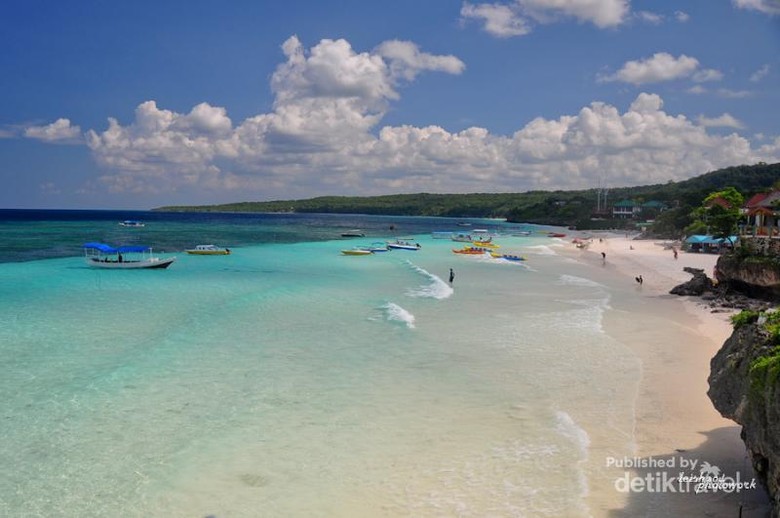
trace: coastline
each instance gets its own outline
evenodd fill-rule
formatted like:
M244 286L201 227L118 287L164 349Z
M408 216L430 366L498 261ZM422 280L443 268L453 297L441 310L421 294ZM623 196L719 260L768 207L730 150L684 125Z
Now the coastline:
M692 278L683 267L701 268L710 276L717 261L718 255L680 252L678 256L649 240L634 240L629 237L611 234L598 236L586 250L567 251L577 260L605 270L626 283L626 290L634 290L636 297L628 297L624 307L614 307L604 315L605 332L628 347L642 363L642 375L638 385L635 408L635 458L644 459L647 467L631 469L634 476L641 477L659 475L656 461L677 462L677 469L667 469L669 477L680 475L679 462L683 457L718 466L724 475L739 473L743 480L754 476L740 436L741 427L718 413L707 396L710 361L731 333L730 312L713 312L697 298L670 295L668 290ZM616 509L609 499L611 487L591 494L590 507L594 515L617 516L645 515L650 510L663 510L668 515L768 516L767 499L763 489L727 494L711 494L648 492L627 492L624 508ZM626 473L625 469L612 469L615 477ZM644 278L641 285L634 279L640 275Z

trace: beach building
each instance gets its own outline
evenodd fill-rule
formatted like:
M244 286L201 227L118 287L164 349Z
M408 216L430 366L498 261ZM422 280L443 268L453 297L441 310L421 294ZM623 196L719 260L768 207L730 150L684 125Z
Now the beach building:
M741 234L748 236L759 237L776 237L780 236L780 190L775 190L770 192L757 194L748 200L742 208L742 212L745 217L745 222Z
M667 205L662 202L654 200L643 203L638 202L634 200L624 199L614 204L612 208L612 216L615 218L624 218L636 219L643 217L652 218L659 213L667 209Z
M738 242L739 236L730 236L727 238L716 238L710 235L690 235L683 243L682 249L687 252L700 253L713 253L717 254L730 249Z

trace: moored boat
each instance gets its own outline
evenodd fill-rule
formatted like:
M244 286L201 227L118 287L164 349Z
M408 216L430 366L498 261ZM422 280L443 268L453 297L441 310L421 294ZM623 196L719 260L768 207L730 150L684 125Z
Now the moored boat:
M144 227L145 225L143 222L135 220L125 220L121 222L118 224L125 227Z
M341 254L349 256L360 256L373 255L373 251L362 248L354 248L352 249L347 249L341 250Z
M419 243L415 243L410 241L398 240L394 242L387 242L387 247L391 249L407 250L414 251L418 250L422 247Z
M365 233L362 230L358 229L352 229L354 230L349 230L341 233L341 237L365 237Z
M198 245L193 249L187 249L186 253L193 255L229 255L231 252L229 248L223 248L212 244L206 245Z
M168 267L175 261L176 257L162 258L152 255L152 248L147 246L129 246L113 247L103 243L92 242L83 245L87 264L92 267L108 269L164 269Z

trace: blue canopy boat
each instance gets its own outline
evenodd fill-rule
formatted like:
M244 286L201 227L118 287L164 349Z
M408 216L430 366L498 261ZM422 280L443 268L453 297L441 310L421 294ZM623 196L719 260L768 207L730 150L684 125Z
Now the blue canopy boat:
M176 257L164 258L152 256L152 248L147 246L129 246L113 247L103 243L91 242L83 245L87 264L92 267L112 269L165 269L175 261Z

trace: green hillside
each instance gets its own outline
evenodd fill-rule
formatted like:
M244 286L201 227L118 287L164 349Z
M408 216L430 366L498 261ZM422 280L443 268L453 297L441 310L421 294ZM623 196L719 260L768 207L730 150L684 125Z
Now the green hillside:
M579 226L583 228L595 226L591 220L597 201L597 189L567 191L533 191L518 193L431 194L425 193L361 197L327 196L301 200L250 202L200 206L168 206L155 209L161 211L229 212L290 212L313 213L345 213L461 217L504 217L511 221ZM732 185L747 196L769 188L780 180L780 164L760 164L736 166L711 172L685 181L634 187L610 188L608 196L608 206L625 198L642 202L659 201L674 209L666 218L671 220L674 215L684 219L693 207L698 206L706 194Z

